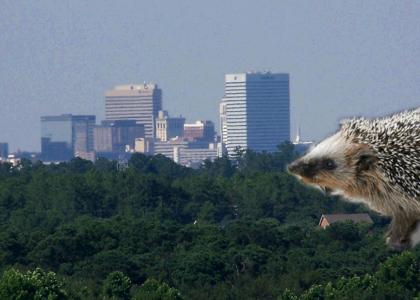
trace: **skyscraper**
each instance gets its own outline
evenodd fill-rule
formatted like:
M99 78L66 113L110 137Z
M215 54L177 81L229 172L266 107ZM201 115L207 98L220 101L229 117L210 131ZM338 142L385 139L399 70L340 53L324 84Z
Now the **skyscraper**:
M236 148L247 149L251 149L257 151L275 151L278 145L285 141L290 141L290 106L289 83L289 74L277 73L258 73L249 73L229 74L225 75L225 93L220 106L220 126L222 137L222 141L225 145L229 156L234 156Z
M117 86L105 92L106 101L105 110L106 120L135 120L139 124L143 124L145 128L145 138L154 138L156 134L155 121L158 115L158 111L162 109L162 90L155 84L145 84L139 85L125 85Z
M71 159L74 156L78 156L93 151L93 128L95 124L96 118L94 115L78 115L64 114L66 115L54 116L41 116L41 150L43 159L49 161L63 161Z
M0 143L0 160L4 160L7 159L9 152L9 150L8 143Z
M73 139L72 138L73 144L73 151L75 156L82 156L83 158L83 153L92 152L94 144L93 133L93 129L95 125L96 121L96 116L92 115L72 115Z

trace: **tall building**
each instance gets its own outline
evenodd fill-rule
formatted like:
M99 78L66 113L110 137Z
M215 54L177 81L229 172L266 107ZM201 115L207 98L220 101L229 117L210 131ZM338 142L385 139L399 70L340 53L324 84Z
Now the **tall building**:
M134 149L135 143L136 138L144 138L145 132L143 124L137 124L135 120L118 120L114 121L102 121L101 125L95 126L94 131L94 150L97 152L123 152L127 150L127 148Z
M74 156L83 156L85 154L93 151L93 128L95 124L96 118L94 115L78 115L64 114L66 115L54 116L41 116L41 145L42 159L49 161L63 161L71 159Z
M72 119L71 115L63 115L59 116L45 116L41 117L41 155L43 160L52 161L63 161L71 159L73 156L73 138Z
M106 120L134 120L139 124L143 124L145 128L145 134L146 138L153 138L156 136L155 131L155 122L158 115L158 111L162 109L162 90L155 84L145 84L147 83L139 85L125 85L117 86L110 90L106 91L105 95L106 101L105 110Z
M6 160L8 157L9 152L8 143L0 143L0 160Z
M190 141L195 141L193 140L201 141L214 142L215 136L215 127L213 122L211 121L206 120L206 121L199 120L194 123L186 124L184 126L184 138Z
M253 73L225 74L225 93L220 106L220 125L222 137L222 141L225 145L229 156L235 155L235 148L250 149L257 151L275 151L278 145L285 141L290 141L290 105L289 82L289 74L277 73Z
M156 138L162 141L167 141L172 138L178 137L182 137L184 133L184 128L185 118L181 117L169 117L168 111L159 111L157 120L156 121Z
M222 143L225 147L225 141L227 137L227 128L226 115L226 111L227 103L223 101L223 98L221 103L220 104L219 109L219 113L220 119L219 117L220 138L222 142Z
M73 151L75 156L83 156L83 153L93 152L94 141L93 136L93 129L95 125L96 121L96 116L92 115L72 115L73 139Z

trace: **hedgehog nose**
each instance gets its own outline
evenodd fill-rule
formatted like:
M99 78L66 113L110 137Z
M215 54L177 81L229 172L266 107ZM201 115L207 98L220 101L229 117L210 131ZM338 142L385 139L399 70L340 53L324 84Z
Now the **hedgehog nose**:
M298 160L296 161L291 163L288 167L289 173L290 171L293 175L294 174L310 178L314 176L316 172L316 167L315 169L313 165L300 160Z
M290 173L297 174L299 175L303 173L304 169L303 163L299 161L295 161L290 164L289 164L287 168Z

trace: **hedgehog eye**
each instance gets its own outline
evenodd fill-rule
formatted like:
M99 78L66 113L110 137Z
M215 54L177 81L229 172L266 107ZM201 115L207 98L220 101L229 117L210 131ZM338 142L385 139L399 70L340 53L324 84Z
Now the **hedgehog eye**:
M327 170L332 170L336 168L336 166L335 162L331 159L326 159L324 162L324 168Z

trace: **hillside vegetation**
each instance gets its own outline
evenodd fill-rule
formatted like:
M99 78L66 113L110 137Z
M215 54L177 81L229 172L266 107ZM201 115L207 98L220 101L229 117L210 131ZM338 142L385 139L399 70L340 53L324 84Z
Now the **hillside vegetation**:
M248 152L241 153L236 161L231 161L225 157L206 163L198 171L183 167L162 156L149 157L138 154L133 155L127 169L118 171L115 162L101 159L94 163L78 159L57 165L46 165L24 161L16 169L5 163L0 166L0 299L410 299L420 296L420 246L402 254L393 252L386 247L383 235L389 220L369 212L375 222L372 226L349 223L334 224L325 230L316 227L322 213L367 212L364 207L350 204L333 197L327 197L315 190L303 186L283 170L296 155L291 144L284 144L273 154Z

